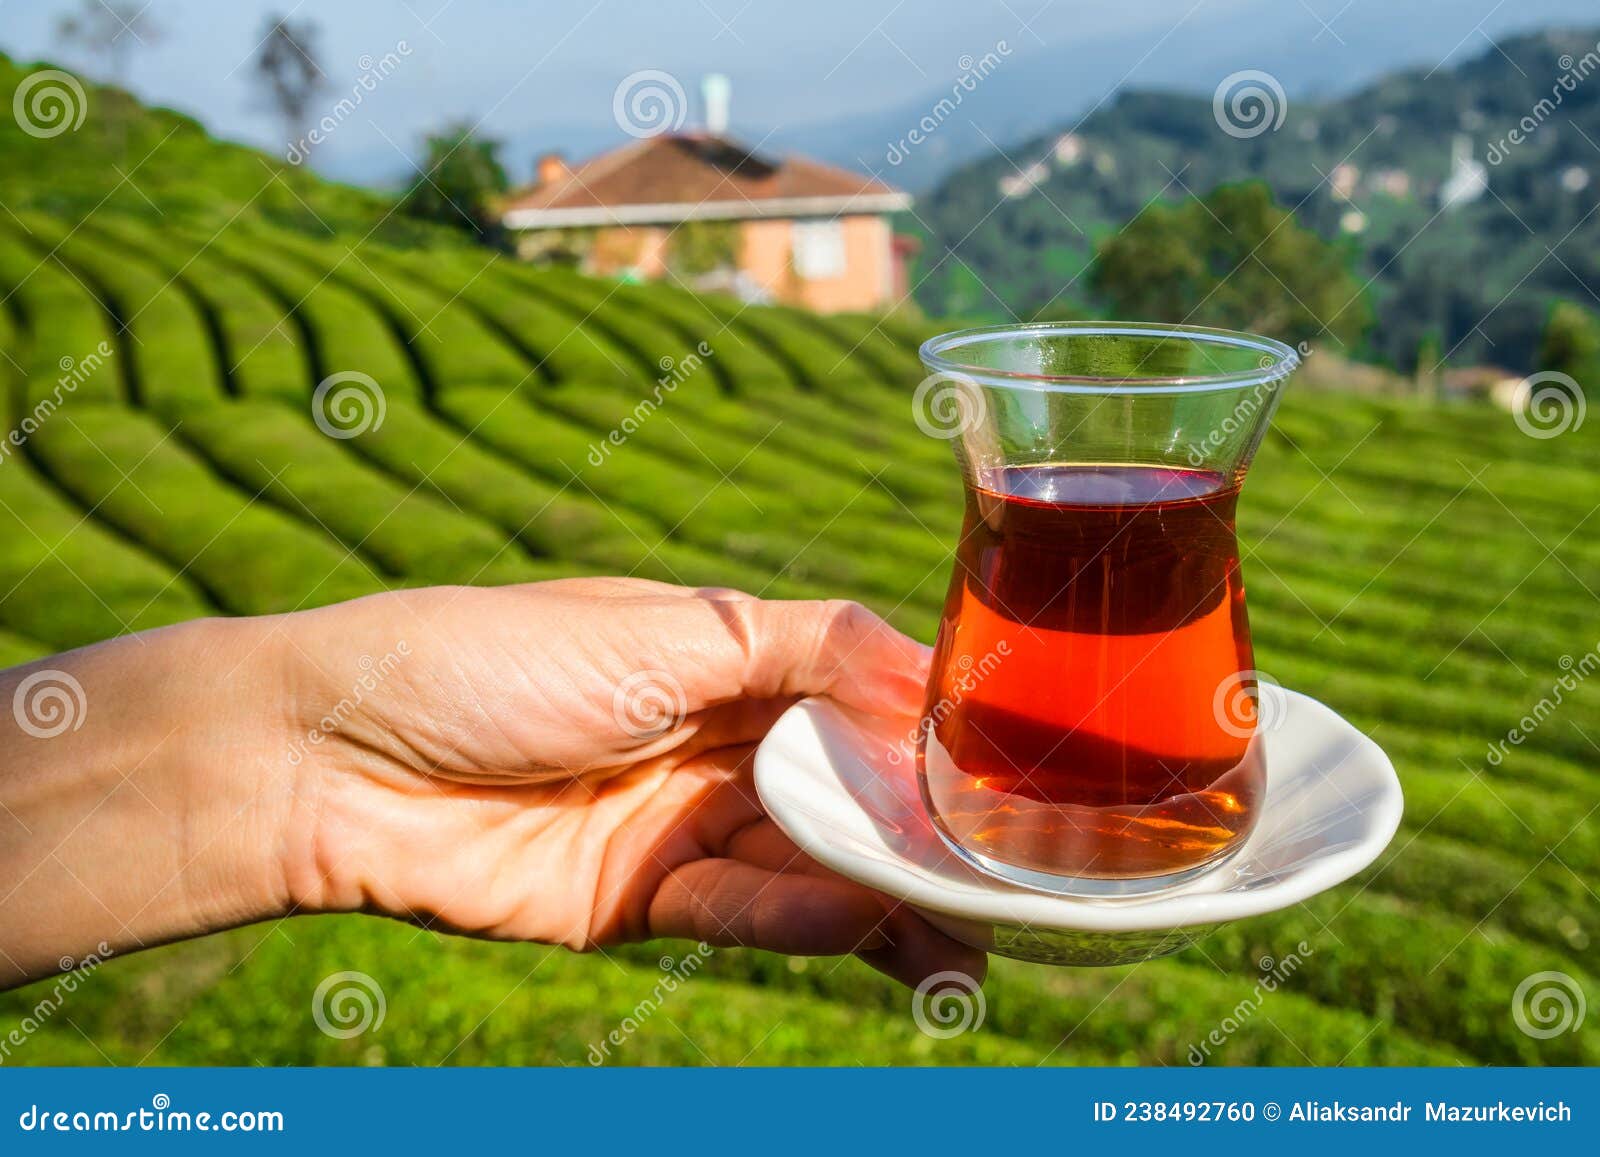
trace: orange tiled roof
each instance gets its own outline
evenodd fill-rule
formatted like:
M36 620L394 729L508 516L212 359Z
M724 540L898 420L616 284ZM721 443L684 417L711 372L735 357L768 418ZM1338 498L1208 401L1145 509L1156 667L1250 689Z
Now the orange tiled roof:
M802 157L768 160L729 138L702 134L672 134L648 138L595 157L555 179L515 194L503 204L504 223L513 228L531 228L543 225L665 222L694 219L829 215L845 212L884 212L907 207L911 198L881 181Z

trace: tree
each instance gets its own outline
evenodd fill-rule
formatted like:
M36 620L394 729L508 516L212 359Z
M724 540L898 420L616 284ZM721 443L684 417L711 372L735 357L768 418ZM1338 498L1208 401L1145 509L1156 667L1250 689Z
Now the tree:
M148 5L138 6L126 0L81 0L77 11L61 17L56 25L56 37L64 47L82 47L90 56L100 59L118 91L103 91L100 95L103 102L102 120L118 151L125 147L126 119L134 104L127 95L129 62L133 52L160 38L160 30L147 11Z
M1166 322L1222 326L1263 333L1293 343L1332 339L1342 345L1354 344L1370 322L1370 307L1341 250L1295 222L1292 212L1276 205L1266 184L1252 183L1219 186L1203 199L1153 204L1099 247L1091 274L1093 288L1118 316Z
M317 46L318 29L310 19L296 23L281 15L268 17L265 32L255 58L255 76L283 125L286 143L303 157L311 149L309 142L301 145L307 114L315 97L326 86L326 76L320 64Z
M126 0L81 0L77 12L65 15L57 22L56 35L64 45L82 47L95 56L103 58L112 80L125 90L128 61L136 47L145 46L160 37L160 31L148 14L148 5L136 5Z
M475 135L472 126L460 122L426 138L426 161L418 170L401 203L402 210L412 216L469 230L486 243L497 240L500 232L494 209L495 200L509 188L509 180L499 157L501 142Z
M1600 318L1581 306L1568 302L1558 302L1552 308L1546 322L1540 346L1537 369L1565 374L1590 391L1600 389Z

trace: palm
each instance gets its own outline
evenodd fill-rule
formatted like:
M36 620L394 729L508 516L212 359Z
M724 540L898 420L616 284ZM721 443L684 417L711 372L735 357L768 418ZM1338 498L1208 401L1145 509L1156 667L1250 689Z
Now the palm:
M943 938L908 911L828 873L803 856L763 814L749 774L753 745L796 694L826 690L870 709L905 712L919 694L921 654L875 619L846 609L782 642L787 661L773 665L772 636L788 626L764 608L804 607L623 580L580 580L514 588L396 593L342 608L340 655L362 640L381 675L344 719L315 776L305 824L319 895L460 932L589 948L665 935L823 955L858 951L884 969L911 981L954 956L976 974L982 959ZM319 660L332 687L336 672Z

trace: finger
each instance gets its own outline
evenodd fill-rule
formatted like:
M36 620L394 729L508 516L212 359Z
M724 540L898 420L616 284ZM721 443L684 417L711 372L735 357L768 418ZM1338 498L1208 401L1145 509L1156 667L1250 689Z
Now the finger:
M674 748L682 757L689 758L709 751L758 743L777 721L780 716L798 701L794 696L774 699L739 699L697 712L686 717L675 735L676 742Z
M916 715L921 709L932 651L897 631L860 604L844 601L732 601L713 602L738 650L737 693L757 699L826 694L869 712Z
M987 961L985 954L940 932L914 910L899 901L873 893L879 907L878 932L889 941L877 949L864 946L855 953L875 969L911 987L940 972L957 971L970 977L978 985L985 978ZM763 818L735 830L724 845L724 855L776 873L800 875L859 888L809 858L769 819Z
M955 940L936 929L914 910L896 901L887 901L891 906L882 928L891 942L884 947L861 950L858 955L873 968L913 989L930 977L942 972L958 972L970 977L974 984L981 984L987 972L987 958L985 952Z
M827 872L805 855L791 839L769 818L763 817L734 831L720 850L722 855L774 872L791 872L821 875Z
M883 906L870 891L842 881L778 873L731 860L706 858L676 869L664 880L650 906L648 916L651 935L697 939L715 946L748 946L791 955L840 955L886 946L888 938L880 928L884 915Z

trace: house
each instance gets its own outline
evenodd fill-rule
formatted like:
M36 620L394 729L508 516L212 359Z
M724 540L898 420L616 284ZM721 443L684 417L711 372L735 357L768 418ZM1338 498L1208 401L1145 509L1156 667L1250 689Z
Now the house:
M566 261L596 275L656 279L669 276L691 286L732 290L749 300L774 301L821 311L878 310L897 302L906 291L905 263L915 247L893 233L890 214L910 207L910 196L878 180L802 157L771 157L752 150L719 130L651 135L571 167L557 154L539 159L535 184L507 198L500 219L525 259Z

